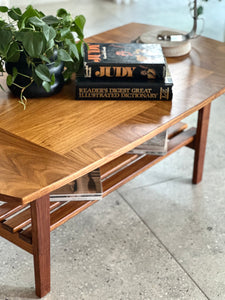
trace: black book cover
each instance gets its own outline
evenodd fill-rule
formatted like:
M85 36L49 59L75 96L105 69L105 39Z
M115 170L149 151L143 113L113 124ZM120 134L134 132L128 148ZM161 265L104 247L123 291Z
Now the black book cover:
M164 79L166 71L166 61L161 48L160 44L155 44L113 43L90 43L84 46L84 68L83 72L85 78L90 78L94 80L125 80L129 79L140 80Z
M145 81L133 81L129 80L123 81L105 81L107 80L97 81L93 80L82 77L78 77L76 81L75 94L75 99L78 100L172 100L172 90L173 82L167 66L166 71L167 69L165 80Z

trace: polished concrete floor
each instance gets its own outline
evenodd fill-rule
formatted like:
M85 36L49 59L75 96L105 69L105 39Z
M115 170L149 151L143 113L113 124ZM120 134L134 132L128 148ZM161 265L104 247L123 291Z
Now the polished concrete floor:
M225 300L225 294L225 171L225 157L224 152L225 144L224 125L225 95L213 102L209 130L203 181L197 185L191 185L193 155L193 151L187 148L183 148L88 209L53 232L51 236L52 292L43 299L54 300L139 300L178 299L195 300L210 299ZM150 0L140 0L129 5L120 4L107 0L62 1L54 5L40 0L36 6L44 11L53 12L59 7L69 8L76 14L82 13L87 17L86 36L133 21L164 25L188 31L192 26L187 6L188 1ZM32 256L6 241L0 238L0 300L35 299ZM205 23L203 35L223 41L224 35L224 3L214 0L205 5ZM196 114L186 120L191 124L196 124Z

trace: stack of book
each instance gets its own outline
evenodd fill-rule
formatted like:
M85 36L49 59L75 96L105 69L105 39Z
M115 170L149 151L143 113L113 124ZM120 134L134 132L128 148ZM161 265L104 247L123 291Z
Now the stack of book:
M143 155L144 154L151 155L162 156L166 154L167 153L168 145L168 134L167 130L166 130L161 133L150 139L144 143L129 151L128 153L133 154Z
M84 55L83 70L82 74L77 75L76 84L76 94L75 96L77 100L172 100L172 88L173 84L161 46L158 44L139 44L131 43L127 44L109 43L90 43L84 46Z
M54 201L88 201L101 200L103 191L102 190L102 185L100 175L100 170L99 168L79 178L60 188L54 191L50 194L50 199Z

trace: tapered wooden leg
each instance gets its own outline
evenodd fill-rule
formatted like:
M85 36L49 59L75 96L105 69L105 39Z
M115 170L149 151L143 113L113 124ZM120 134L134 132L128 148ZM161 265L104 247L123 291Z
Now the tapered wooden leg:
M199 110L198 115L198 122L196 135L195 146L195 150L194 165L192 182L195 184L199 183L202 179L204 163L205 152L207 139L208 128L210 112L211 103Z
M50 292L50 206L49 195L38 199L31 203L32 230L32 238L33 250L34 262L35 280L36 292L37 296L42 297L46 295L46 294Z

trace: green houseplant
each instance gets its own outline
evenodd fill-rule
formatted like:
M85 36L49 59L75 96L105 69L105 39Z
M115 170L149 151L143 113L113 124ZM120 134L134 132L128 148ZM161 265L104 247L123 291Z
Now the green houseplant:
M62 8L58 10L56 16L48 16L29 5L23 12L18 8L9 8L5 6L0 6L0 10L2 17L0 17L0 72L8 71L7 82L8 87L20 98L20 102L26 107L27 97L36 97L32 92L35 88L41 92L41 96L56 93L61 87L63 83L59 83L60 88L54 88L62 75L65 81L69 79L73 73L79 71L81 65L82 57L83 29L86 21L84 15L79 15L74 18L66 10ZM56 74L58 70L63 74L59 76Z

